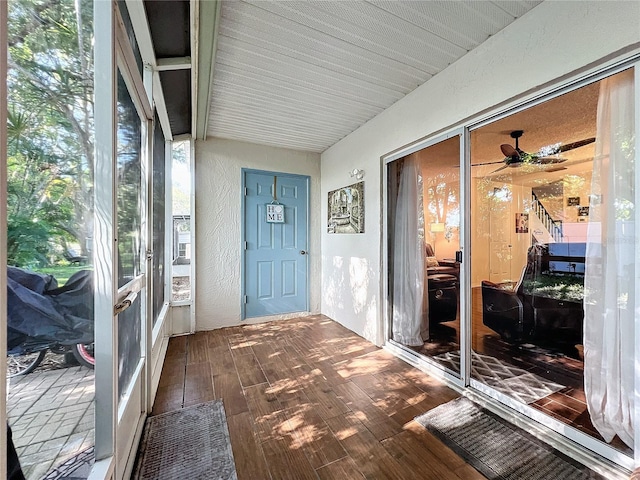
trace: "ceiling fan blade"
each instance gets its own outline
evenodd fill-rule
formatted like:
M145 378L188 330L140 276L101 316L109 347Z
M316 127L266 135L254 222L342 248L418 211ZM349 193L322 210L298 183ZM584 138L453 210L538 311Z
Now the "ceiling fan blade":
M530 163L535 164L547 165L552 164L557 164L565 162L566 160L565 158L555 157L537 157Z
M552 166L548 168L545 169L546 174L547 173L551 173L564 170L567 170L567 167L557 165L559 166Z
M500 148L503 154L507 157L519 157L519 152L512 146L508 144L502 144L501 143Z
M507 168L508 167L510 166L508 165L503 165L503 166L495 170L488 175L490 175L500 171Z
M473 164L470 166L480 166L496 164L504 163L504 160L499 160L501 161L496 161L480 163Z
M587 163L592 163L594 158L590 157L586 157L588 158L584 158L576 160L572 160L567 163L566 163L562 166L566 167L571 167Z
M558 148L558 153L561 153L569 151L595 142L596 139L594 137L586 139L580 141L574 142L568 144L562 145Z
M551 165L565 162L567 159L559 157L541 155L541 156L530 155L525 153L521 154L516 148L509 144L501 144L500 149L506 158L504 160L472 164L471 166L482 166L494 164L505 163L505 165L491 173L497 172L507 167L516 167L522 164L530 164ZM588 145L596 141L594 137L566 144L553 149L549 152L542 149L540 153L552 154L556 154L565 152Z

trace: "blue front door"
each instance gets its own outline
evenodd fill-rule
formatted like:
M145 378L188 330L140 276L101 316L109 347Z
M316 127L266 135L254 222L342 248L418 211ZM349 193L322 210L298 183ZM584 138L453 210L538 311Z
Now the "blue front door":
M245 170L243 172L245 198L244 203L244 301L243 318L263 316L286 313L308 311L308 191L309 177L305 176L268 172ZM282 206L277 209L272 208L268 219L267 205ZM284 219L278 218L276 212L284 212Z

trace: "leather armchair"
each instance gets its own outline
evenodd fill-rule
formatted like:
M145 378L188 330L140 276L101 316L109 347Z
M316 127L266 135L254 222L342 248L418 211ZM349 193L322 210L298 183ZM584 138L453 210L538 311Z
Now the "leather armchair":
M483 314L483 323L496 332L500 334L503 339L513 342L518 342L523 341L531 326L524 323L531 323L525 321L526 317L531 318L531 315L525 315L525 309L529 310L529 306L524 304L524 298L521 285L515 290L487 281L481 281L482 294Z
M584 313L582 302L583 274L562 271L563 264L574 265L584 264L584 244L548 244L534 245L528 250L527 264L523 269L520 281L513 289L510 284L496 284L486 280L481 282L483 319L483 323L509 342L532 342L539 345L547 344L562 347L582 343ZM574 252L571 256L564 252Z
M425 245L425 252L427 259L427 275L430 276L441 274L454 275L458 280L459 276L459 265L442 265L436 260L435 253L432 246L428 242Z

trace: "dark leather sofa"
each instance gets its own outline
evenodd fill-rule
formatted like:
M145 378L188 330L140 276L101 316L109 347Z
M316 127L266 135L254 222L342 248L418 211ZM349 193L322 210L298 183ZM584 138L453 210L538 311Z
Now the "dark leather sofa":
M527 263L523 270L520 280L516 286L497 284L487 281L482 281L483 323L496 332L500 334L503 339L513 343L528 342L544 345L564 345L571 346L582 343L584 313L582 299L584 280L585 243L559 243L535 245L528 250Z

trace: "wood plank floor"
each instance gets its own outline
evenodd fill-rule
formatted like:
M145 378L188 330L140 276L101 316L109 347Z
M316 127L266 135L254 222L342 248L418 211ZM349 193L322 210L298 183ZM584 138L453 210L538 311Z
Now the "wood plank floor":
M439 381L397 359L325 316L318 315L283 321L229 328L171 338L152 414L156 415L215 399L223 399L239 479L263 480L348 479L394 479L473 480L485 478L413 420L415 416L459 396Z

